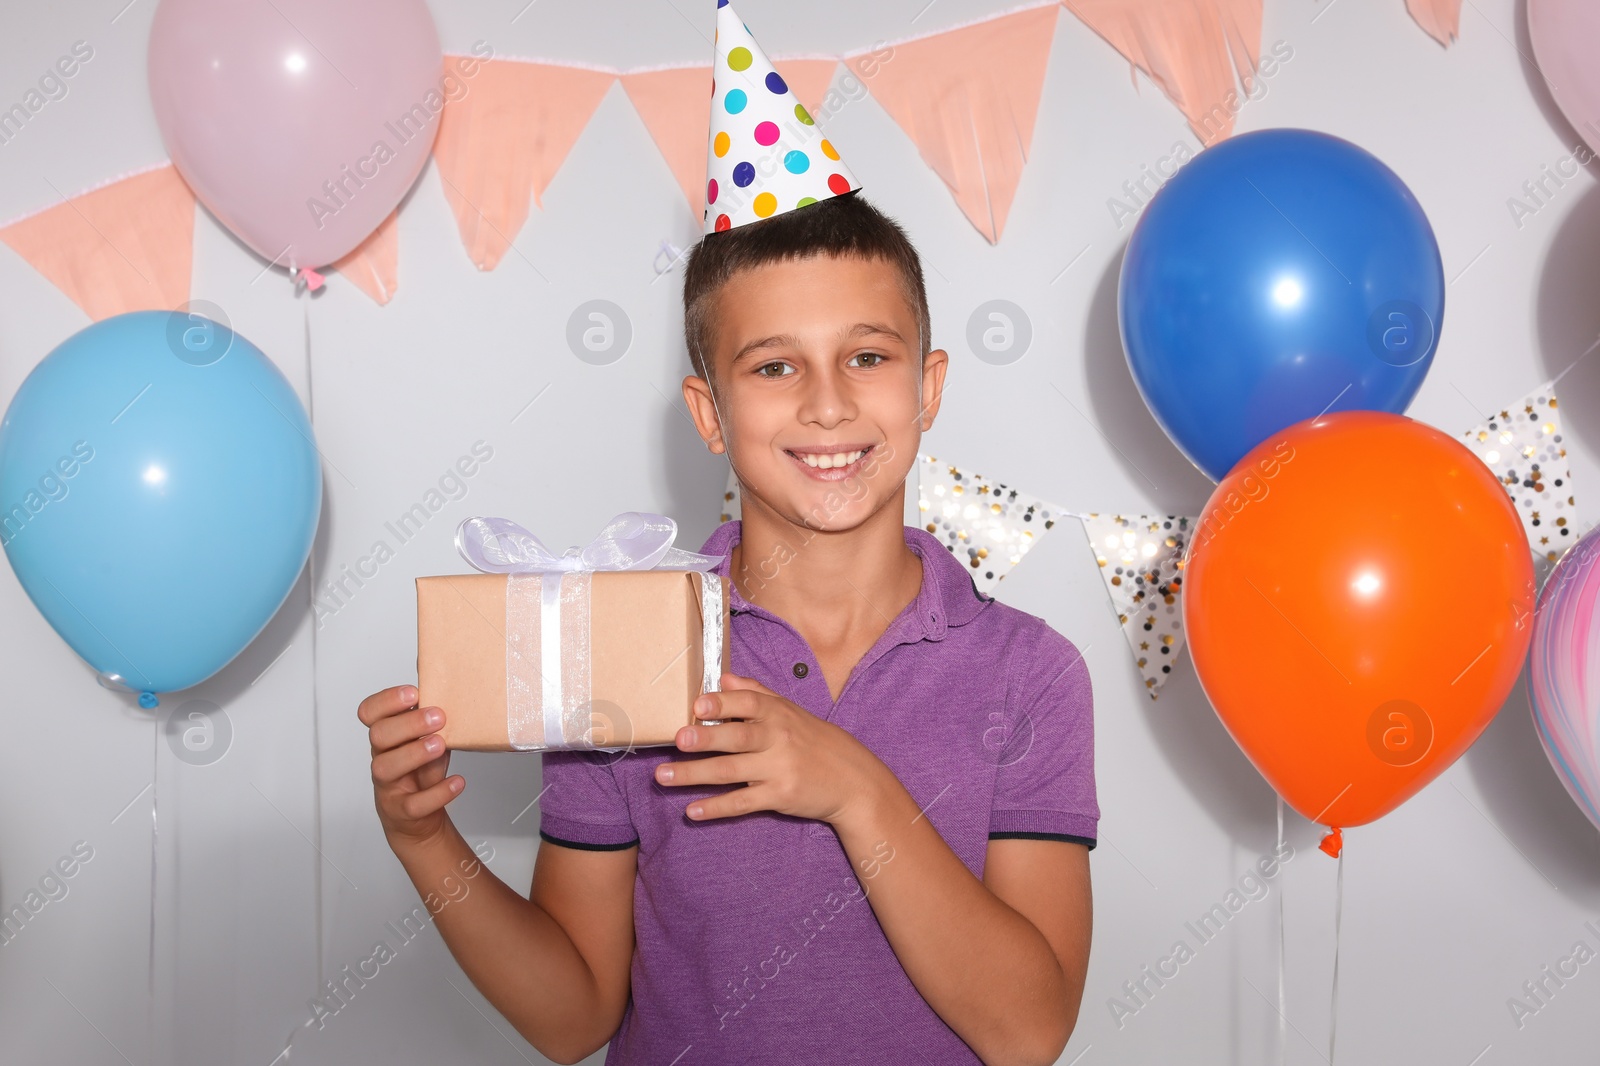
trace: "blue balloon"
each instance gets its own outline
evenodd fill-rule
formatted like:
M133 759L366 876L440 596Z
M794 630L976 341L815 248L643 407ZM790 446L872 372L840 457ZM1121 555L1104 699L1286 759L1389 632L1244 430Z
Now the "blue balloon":
M309 420L292 386L261 351L225 326L196 314L143 310L106 319L75 334L43 359L20 385L0 426L0 540L23 588L61 637L112 686L140 692L142 706L156 706L155 694L191 687L218 672L260 632L286 598L308 557L320 511L323 480Z
M1129 241L1119 279L1119 319L1122 341L1135 382L1159 424L1196 466L1219 481L1249 450L1287 426L1326 412L1359 409L1403 413L1430 368L1442 324L1445 285L1440 252L1422 207L1397 175L1371 154L1344 139L1309 130L1275 129L1244 133L1204 150L1179 170L1149 201Z

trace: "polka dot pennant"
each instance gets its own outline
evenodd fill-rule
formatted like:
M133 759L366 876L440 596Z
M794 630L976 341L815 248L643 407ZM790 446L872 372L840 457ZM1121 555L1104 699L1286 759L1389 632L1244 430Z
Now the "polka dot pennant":
M1130 647L1144 687L1153 700L1158 698L1159 689L1173 672L1184 642L1181 601L1185 547L1194 519L1177 516L1123 516L1090 513L1080 517L1121 628Z
M740 489L737 477L730 465L722 501L719 522L725 522L741 518L741 512Z
M1507 491L1520 516L1536 559L1545 564L1554 564L1579 537L1573 489L1556 395L1548 384L1463 434L1464 442L1491 468Z
M726 0L718 3L707 176L707 200L702 231L709 234L752 223L861 188L813 117L796 99L790 88Z
M924 454L917 463L919 486L918 510L924 528L943 542L950 552L965 563L979 593L989 594L1067 511L1021 492Z

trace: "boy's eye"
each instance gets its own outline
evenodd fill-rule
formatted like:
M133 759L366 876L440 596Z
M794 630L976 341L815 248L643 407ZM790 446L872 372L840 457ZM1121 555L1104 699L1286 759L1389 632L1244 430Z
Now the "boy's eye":
M780 361L773 361L759 367L756 372L759 376L774 377L786 376L793 368Z
M871 352L862 352L852 357L848 365L859 365L868 368L880 365L885 358L881 353ZM870 360L867 362L858 364L857 360Z

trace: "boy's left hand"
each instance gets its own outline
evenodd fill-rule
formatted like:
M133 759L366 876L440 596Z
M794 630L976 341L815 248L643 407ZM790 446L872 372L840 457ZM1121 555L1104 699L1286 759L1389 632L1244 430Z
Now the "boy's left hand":
M677 747L684 752L728 752L719 757L661 762L656 769L656 781L665 786L746 783L746 787L697 801L687 808L688 817L700 821L764 810L837 824L849 813L851 805L866 802L888 769L874 753L847 731L790 702L751 678L724 673L721 692L703 694L693 703L696 720L723 719L719 724L686 726L677 734Z

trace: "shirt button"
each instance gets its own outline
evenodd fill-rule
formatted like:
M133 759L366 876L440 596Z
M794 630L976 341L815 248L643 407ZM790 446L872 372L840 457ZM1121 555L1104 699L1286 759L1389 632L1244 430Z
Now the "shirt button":
M803 679L809 674L809 669L806 663L802 662L797 662L793 665L792 672L796 678Z

